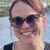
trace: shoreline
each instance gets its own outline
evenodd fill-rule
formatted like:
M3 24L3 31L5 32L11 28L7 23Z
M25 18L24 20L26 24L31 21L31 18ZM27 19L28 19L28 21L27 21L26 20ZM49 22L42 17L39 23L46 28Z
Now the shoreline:
M9 16L9 10L10 6L4 7L5 6L1 7L0 8L0 17L7 16ZM50 11L50 6L48 6L45 8L46 12L46 14L49 9Z
M4 16L8 16L9 14L9 7L0 7L0 17Z

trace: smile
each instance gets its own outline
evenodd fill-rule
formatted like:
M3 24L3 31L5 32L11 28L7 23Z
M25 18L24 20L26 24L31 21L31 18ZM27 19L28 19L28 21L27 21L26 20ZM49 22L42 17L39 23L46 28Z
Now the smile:
M30 35L35 33L37 31L35 30L31 31L26 31L19 33L22 35L26 36L30 36Z
M32 34L34 32L27 32L22 34L24 35L25 36Z

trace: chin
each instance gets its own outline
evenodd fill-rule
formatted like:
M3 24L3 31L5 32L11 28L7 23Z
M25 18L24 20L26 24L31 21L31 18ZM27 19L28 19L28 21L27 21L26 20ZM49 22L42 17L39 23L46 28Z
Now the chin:
M31 44L33 42L23 42L21 43L27 44Z
M33 42L32 41L30 38L26 38L24 39L19 39L20 41L21 42L25 44L29 44Z

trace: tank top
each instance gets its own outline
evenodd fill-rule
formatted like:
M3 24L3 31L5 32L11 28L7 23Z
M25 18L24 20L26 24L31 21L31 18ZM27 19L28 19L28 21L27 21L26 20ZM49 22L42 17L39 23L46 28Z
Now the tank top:
M8 44L4 46L4 50L12 50L13 43L9 43L11 44ZM50 44L45 42L45 46L44 50L50 50Z

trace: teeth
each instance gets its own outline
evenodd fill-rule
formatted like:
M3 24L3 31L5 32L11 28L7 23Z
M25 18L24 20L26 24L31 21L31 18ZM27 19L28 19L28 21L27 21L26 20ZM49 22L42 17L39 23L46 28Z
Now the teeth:
M23 33L23 35L29 35L33 32L25 32L27 33Z

